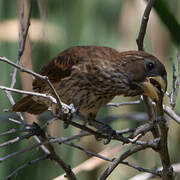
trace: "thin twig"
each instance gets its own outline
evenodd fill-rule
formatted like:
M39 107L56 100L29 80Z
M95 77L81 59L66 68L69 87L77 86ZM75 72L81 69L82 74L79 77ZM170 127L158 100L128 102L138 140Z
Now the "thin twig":
M56 151L52 152L51 150L50 159L56 161L63 169L66 173L65 176L66 177L70 180L76 180L76 176L75 175L71 169L71 167L65 164L65 162L54 152Z
M30 70L26 68L16 64L11 61L5 57L0 57L0 60L9 64L15 67L21 71L21 72L25 72L30 74L41 79L45 80L48 84L56 98L60 109L62 108L63 109L68 110L72 110L72 107L64 104L61 100L54 87L53 84L52 84L47 76L43 76Z
M136 105L141 103L141 100L138 100L136 101L125 102L119 103L108 103L107 106L112 106L116 107L130 105Z
M14 152L9 154L8 155L1 158L0 159L0 163L4 162L5 161L10 158L18 155L32 150L38 147L41 147L39 146L43 144L40 143L38 143L34 145L27 148L23 149L19 151Z
M140 174L139 174L129 179L130 180L148 180L153 178L154 176L154 174L146 173L142 173ZM180 163L176 163L178 164L172 164L172 166L175 172L178 173L180 172ZM157 167L157 171L161 171L162 169L162 167L159 167L158 169Z
M81 133L75 136L70 137L66 138L62 138L52 139L41 142L41 141L36 139L38 143L35 144L29 147L23 149L19 151L17 151L7 155L7 156L0 158L0 163L14 156L30 151L43 145L43 146L50 143L61 143L66 142L71 140L76 139L80 137L90 135L85 132L83 133ZM45 153L48 154L49 154L49 152ZM38 138L37 136L34 137Z
M79 134L68 137L59 138L51 139L50 142L53 143L62 143L77 139L79 139L79 138L92 135L93 134L91 134L87 132L83 132L79 133Z
M22 122L18 120L12 118L8 118L8 120L17 124L21 124L22 126ZM24 123L24 125L25 125L25 124Z
M62 143L72 147L76 148L84 152L90 156L94 156L98 158L102 159L106 161L112 162L113 160L114 159L110 159L101 155L90 151L85 149L86 148L84 148L73 143L65 142Z
M21 19L21 23L20 21L21 28L19 40L19 47L18 56L18 60L19 62L23 54L26 42L27 36L31 22L30 24L31 17L32 7L32 2L31 0L29 4L30 4L29 10L26 27L24 31L24 19L25 21L24 16L24 0L21 2L23 3L22 8ZM19 64L18 62L17 64Z
M21 94L23 94L35 96L46 98L50 100L51 102L56 103L57 103L56 99L53 97L49 95L39 93L26 91L22 90L14 89L15 88L10 88L3 86L0 85L0 89L3 90L14 92Z
M138 50L142 51L144 50L143 43L146 31L147 25L149 18L150 13L152 8L155 1L156 0L148 0L148 2L142 18L141 24L138 36L136 40L138 46Z
M141 172L144 172L152 174L156 176L162 177L161 176L161 171L156 169L154 170L143 168L136 165L132 164L128 162L122 161L121 164L124 164L137 170Z
M20 1L22 2L21 11L20 26L19 41L18 56L16 63L18 65L20 62L20 60L23 54L26 42L27 34L28 36L28 31L30 26L30 22L32 9L32 2L30 2L30 5L28 17L26 27L25 29L24 24L24 0ZM17 68L15 68L12 74L12 79L11 86L9 87L14 88L16 82Z
M133 147L127 151L122 154L121 156L120 154L120 157L114 160L112 164L107 168L99 178L98 180L105 180L112 172L122 161L131 155L148 147L138 146L134 146L136 147Z
M25 139L28 139L33 136L37 134L37 133L34 129L30 129L32 130L28 133L21 136L18 136L12 139L0 144L0 148L3 147L7 146L11 144L13 144Z
M48 157L49 157L50 160L53 160L57 162L60 166L66 173L65 177L66 176L69 180L76 180L76 177L72 170L70 166L65 163L59 155L57 155L57 154L54 149L54 148L51 143L47 143L47 145L45 146L48 150L50 152ZM48 140L44 132L42 130L40 136L43 144L43 142L48 142L49 138Z
M179 124L180 124L180 116L176 114L177 113L168 106L167 105L163 105L164 112L170 117L174 120Z
M175 58L171 58L172 70L172 92L170 98L170 102L173 110L176 104L176 97L177 99L176 94L176 87L175 87L177 75L176 77L176 71L174 59Z
M179 87L180 85L180 48L179 48L177 57L178 63L178 72L177 81Z
M176 76L176 70L175 66L174 59L172 59L173 73L172 88L171 98L170 100L172 108L173 109L174 109L176 105L176 101L178 96L180 83L180 47L177 54L178 68L178 76Z
M48 158L48 155L46 154L42 156L28 162L20 166L16 169L10 174L3 179L5 180L9 180L21 170L27 167L28 166L38 162L42 160L44 160Z
M0 136L3 136L16 133L23 132L28 132L31 130L26 128L21 129L17 129L13 128L14 129L11 129L2 133L0 133Z

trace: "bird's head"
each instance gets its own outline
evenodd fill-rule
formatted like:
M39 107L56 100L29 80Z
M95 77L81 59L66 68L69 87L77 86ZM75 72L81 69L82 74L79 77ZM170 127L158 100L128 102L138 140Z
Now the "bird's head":
M123 55L127 61L123 61L124 65L122 64L120 65L125 67L126 66L127 67L122 69L129 69L126 72L128 79L131 84L132 88L139 88L142 90L142 94L145 95L149 96L153 101L157 102L159 99L159 95L163 96L166 91L167 87L167 73L163 64L155 57L149 54L142 51L129 51L124 53Z

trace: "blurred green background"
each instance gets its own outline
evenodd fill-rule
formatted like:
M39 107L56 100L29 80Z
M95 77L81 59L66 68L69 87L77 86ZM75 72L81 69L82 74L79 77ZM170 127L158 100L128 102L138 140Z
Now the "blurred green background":
M83 45L99 45L112 47L120 51L137 49L136 43L136 39L139 29L146 1L140 0L52 0L32 0L32 7L31 25L29 31L28 46L25 50L30 49L30 52L24 55L22 63L37 72L44 65L59 52L72 46ZM158 0L150 17L144 46L147 52L154 54L166 65L168 73L168 91L171 92L172 71L170 58L175 58L177 68L177 53L180 42L180 1L176 0ZM19 14L22 1L2 0L0 2L0 56L4 56L11 60L16 61L18 54L19 28ZM49 180L63 173L57 164L49 160L41 161L22 170L11 179L21 180L40 179ZM116 129L133 128L143 123L129 118L124 118L124 114L129 115L133 112L142 115L141 112L146 112L142 104L131 107L105 108L99 113L99 118L107 116L113 117L117 120L111 124ZM6 176L20 165L43 154L42 151L37 149L12 158L0 164L0 179ZM66 163L74 167L83 162L89 158L86 154L78 150L62 145L54 145L57 151ZM180 126L171 120L169 123L169 145L171 160L174 164L180 161L179 153L180 143ZM8 117L12 117L15 115L10 112L4 112L4 109L11 108L9 101L5 93L1 90L0 99L0 133L12 128L21 128L17 124L8 121ZM158 155L150 150L146 150L130 157L129 161L144 167L154 168L160 166L160 161ZM140 172L124 165L119 165L108 179L115 179L124 180L129 179ZM61 122L56 122L48 127L49 134L58 137L69 136L79 132L77 129L70 127L64 130ZM98 142L92 137L88 137L76 142L86 148L95 152L98 152L113 144L104 146L102 141ZM90 171L82 171L77 176L77 180L89 180L96 179L109 164L104 162L104 164ZM0 85L10 86L11 82L11 74L14 68L0 61ZM25 140L23 142L11 145L5 148L0 148L0 157L3 157L10 153L14 152L29 146L35 142L31 141ZM18 73L17 78L16 88L30 90L30 81ZM0 137L0 143L15 137L18 134ZM112 101L117 102L133 100L138 98L133 99L118 97ZM40 123L43 123L43 119L47 119L50 114L46 113L40 116ZM175 111L180 112L179 104L179 99ZM13 94L15 100L19 99L20 95ZM31 1L25 0L25 6ZM124 151L127 147L117 154L117 156ZM33 118L27 117L31 123ZM166 104L170 104L167 98ZM32 62L26 62L27 59Z

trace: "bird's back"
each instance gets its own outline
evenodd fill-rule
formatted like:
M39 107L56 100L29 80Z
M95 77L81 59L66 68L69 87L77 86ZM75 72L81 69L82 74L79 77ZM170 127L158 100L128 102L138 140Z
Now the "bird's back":
M108 69L110 62L115 60L119 54L119 52L113 49L108 47L94 46L78 46L67 49L60 53L41 69L40 74L48 77L55 88L60 97L64 103L70 104L72 103L86 114L96 114L100 107L104 105L114 97L111 93L107 94L107 86L102 84L109 78L104 79L103 76L99 76L103 69ZM52 91L46 81L40 78L36 78L33 82L33 90L37 92L44 93L52 95ZM30 97L35 101L34 105L35 109L45 104L44 108L42 108L43 112L50 105L50 101L45 101L45 98L34 97ZM42 112L33 110L33 104L31 100L31 108L30 113L35 112L35 115ZM25 108L19 108L19 112L22 109L25 111ZM109 76L106 72L104 77ZM27 105L26 107L28 112Z

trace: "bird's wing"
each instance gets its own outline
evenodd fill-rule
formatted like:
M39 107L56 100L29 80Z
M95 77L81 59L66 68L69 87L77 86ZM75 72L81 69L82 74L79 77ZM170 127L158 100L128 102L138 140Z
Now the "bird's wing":
M112 59L116 59L117 55L120 53L111 48L106 47L94 46L77 46L68 49L60 53L45 66L44 66L40 72L41 75L48 76L48 77L52 84L60 82L63 78L70 76L73 66L77 66L81 64L85 64L85 61L89 61L88 62L92 61L96 59L96 64L98 62L97 61L107 59L111 60ZM44 79L36 78L33 82L33 90L36 91L41 92L46 86L47 88L47 83Z
M78 56L77 51L79 50L75 48L71 48L62 52L59 54L46 65L41 69L40 74L48 77L52 84L57 83L62 79L66 77L70 76L71 72L73 66L78 64L81 59L82 62L82 59ZM35 78L33 82L33 90L36 91L41 92L46 85L47 87L47 82L44 80L40 78Z

